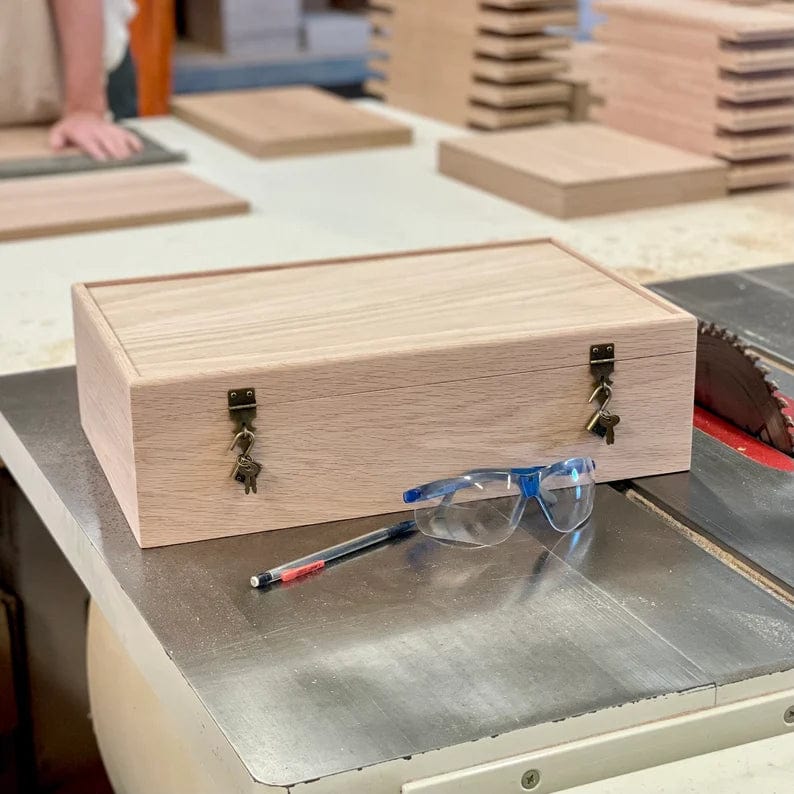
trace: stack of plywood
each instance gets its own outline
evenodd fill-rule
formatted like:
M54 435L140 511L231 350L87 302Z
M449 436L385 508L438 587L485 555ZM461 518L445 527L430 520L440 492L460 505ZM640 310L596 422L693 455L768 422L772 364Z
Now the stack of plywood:
M455 124L468 125L489 130L568 118L572 87L556 78L568 68L554 53L570 44L570 38L559 33L559 28L577 25L576 0L373 0L370 16L374 29L372 49L377 52L370 68L381 76L367 84L370 91L390 103Z
M594 110L594 116L610 126L693 151L716 156L729 162L729 186L735 189L778 184L794 180L794 15L762 7L751 8L705 0L600 0L595 7L609 17L596 31L596 37L605 47L601 57L606 76L602 89L605 105Z

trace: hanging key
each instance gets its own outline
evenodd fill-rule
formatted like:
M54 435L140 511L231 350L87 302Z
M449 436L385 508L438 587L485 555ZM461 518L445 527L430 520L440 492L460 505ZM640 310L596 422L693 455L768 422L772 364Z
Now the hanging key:
M598 435L603 435L606 441L607 445L611 445L615 443L614 427L620 422L620 418L617 414L607 411L602 410L600 413L596 431Z
M261 472L262 466L245 453L238 456L234 467L231 476L237 481L244 484L246 494L252 491L257 493L257 478Z

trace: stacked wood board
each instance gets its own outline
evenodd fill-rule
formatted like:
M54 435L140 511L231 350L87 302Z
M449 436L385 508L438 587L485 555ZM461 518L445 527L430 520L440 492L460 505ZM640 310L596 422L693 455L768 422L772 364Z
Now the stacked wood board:
M412 133L409 127L358 107L330 93L308 86L293 86L285 88L247 90L186 95L173 98L172 109L174 115L252 155L262 158L327 152L411 143Z
M600 0L595 8L607 14L607 21L596 30L596 38L605 46L602 61L606 76L603 86L605 105L594 112L595 117L611 126L696 152L718 156L729 163L729 186L735 189L784 183L794 178L794 15L762 7L751 8L705 0Z
M395 0L374 0L369 14L373 27L371 70L378 76L367 84L370 91L391 104L456 124L488 129L499 129L568 118L572 87L558 79L568 66L555 53L570 45L570 39L558 31L577 24L576 0Z
M726 166L722 161L684 151L592 123L560 123L531 129L478 134L442 142L439 149L439 170L443 173L502 197L557 217L566 218L721 197L726 191Z

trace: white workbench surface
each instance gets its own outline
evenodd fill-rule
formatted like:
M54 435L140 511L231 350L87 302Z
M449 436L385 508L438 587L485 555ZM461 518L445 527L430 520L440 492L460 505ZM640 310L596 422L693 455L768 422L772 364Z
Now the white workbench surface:
M0 314L0 374L73 363L69 286L73 282L359 254L426 247L553 235L597 261L626 271L644 281L732 269L778 264L794 260L794 189L751 192L720 200L602 216L565 222L523 208L435 173L436 140L463 133L458 129L365 101L369 105L413 125L416 140L414 146L265 161L253 159L172 118L140 121L140 129L163 144L189 153L187 169L251 201L253 213L245 216L56 237L0 244L0 279L3 305Z
M169 117L142 121L135 125L158 142L189 153L187 169L251 201L251 215L0 244L0 374L70 364L73 358L69 287L72 282L238 266L527 237L554 236L601 263L626 271L645 281L794 261L794 190L784 189L742 193L722 200L610 215L565 222L530 211L436 174L435 151L438 138L461 134L460 130L369 102L364 103L414 126L414 146L269 161L255 160ZM577 788L577 794L684 794L691 792L790 794L794 777L794 736L787 735Z

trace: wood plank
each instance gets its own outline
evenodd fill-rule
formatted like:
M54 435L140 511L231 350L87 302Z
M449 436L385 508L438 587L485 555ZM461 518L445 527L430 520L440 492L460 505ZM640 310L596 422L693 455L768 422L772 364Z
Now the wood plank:
M766 42L733 42L721 40L716 32L700 29L689 29L680 25L659 23L644 23L621 17L613 17L594 29L593 36L596 41L604 45L620 45L651 52L707 59L720 68L735 72L750 72L769 71L794 68L794 40Z
M733 161L786 155L794 151L794 133L788 131L764 130L742 133L734 133L694 121L687 116L646 101L611 97L605 106L594 112L598 120L618 129L661 142L671 143L689 151L710 155L716 155Z
M556 27L575 26L578 22L578 13L574 10L553 10L538 12L533 11L521 13L488 9L484 8L480 13L477 20L478 27L483 30L510 35L515 35L541 32L549 27Z
M552 58L537 58L519 59L506 61L499 59L481 56L474 59L473 72L475 77L498 83L519 83L545 79L566 72L570 66L563 60Z
M175 98L171 105L175 115L256 157L270 157L338 151L409 143L413 134L409 127L365 110L327 92L307 86L250 90L187 95Z
M571 41L570 37L560 35L542 34L522 36L507 36L494 33L479 32L474 41L474 51L478 54L500 58L511 59L527 58L551 50L559 50L570 46Z
M476 81L472 85L470 95L471 99L479 103L501 108L523 107L549 103L565 103L570 101L570 86L564 83L549 81L541 81L517 85L500 85L492 83Z
M55 152L49 144L49 126L26 126L18 127L0 128L0 162L22 159L32 159L48 157L60 157L73 155L79 152L77 148L71 147Z
M713 32L728 40L737 41L771 40L794 37L794 19L785 14L760 8L747 8L726 4L719 5L707 0L666 0L662 3L652 0L598 0L594 5L596 10L611 17L619 17L652 22L670 23Z
M148 168L105 171L87 174L41 177L0 181L0 240L18 239L220 216L247 212L249 203L215 186L177 169L152 166Z
M545 104L531 107L509 108L498 108L481 105L473 105L468 109L465 122L474 127L489 130L496 130L527 126L557 121L562 121L568 118L570 110L567 105Z
M439 153L439 171L503 197L560 217L572 217L675 202L719 197L726 191L725 165L714 159L701 157L593 124L556 125L532 130L477 136L442 142Z
M781 159L765 160L731 164L728 176L728 182L731 190L735 190L784 184L794 183L794 158L779 158Z

